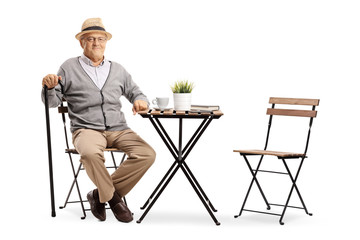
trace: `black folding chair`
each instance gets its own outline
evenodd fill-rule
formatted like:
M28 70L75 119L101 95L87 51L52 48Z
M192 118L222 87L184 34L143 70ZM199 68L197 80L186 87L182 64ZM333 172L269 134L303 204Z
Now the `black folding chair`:
M63 126L66 146L65 153L68 154L71 166L74 179L73 180L64 204L63 206L60 206L60 210L64 208L70 203L80 203L83 214L82 219L86 219L86 211L90 211L90 208L84 208L84 202L87 202L87 200L83 200L78 181L78 177L81 170L85 170L80 162L76 170L72 158L72 154L78 154L75 148L70 148L68 137L68 128L66 118L67 120L68 107L65 105L66 101L64 98L62 102L58 108L58 112L62 115ZM55 205L53 179L52 155L51 144L50 121L48 106L48 98L47 87L45 85L45 101L46 123L47 128L48 148L49 168L50 180L51 202L52 216L55 217L56 216ZM111 169L116 169L122 164L126 157L126 154L119 150L115 148L107 148L103 151L111 153L112 165L105 167ZM73 190L75 185L78 195L78 200L70 201L70 197ZM115 159L114 152L122 153L122 158L119 164L117 164ZM125 204L127 204L125 197L123 197Z
M264 150L234 150L234 152L239 152L244 159L252 175L252 179L244 200L239 214L233 217L237 218L245 211L280 216L279 224L284 225L283 218L288 207L289 208L305 209L305 213L311 216L312 214L308 212L298 187L296 183L305 158L307 158L307 153L313 118L315 118L317 114L315 107L319 105L319 99L280 98L270 98L269 102L273 106L267 109L267 115L270 115L268 125L267 133ZM304 117L309 118L309 125L304 152L302 153L284 152L267 150L270 132L274 115L300 117ZM292 182L290 191L286 200L285 205L269 203L260 185L257 175L259 172L281 174L289 175L291 182ZM245 205L248 199L250 191L253 186L254 182L258 188L267 207L267 211L271 209L270 205L283 207L282 214L269 212L246 209ZM286 172L273 171L265 170L260 168L265 155L274 156L281 160L285 168ZM276 104L291 105L297 105L312 106L311 110L274 108ZM299 159L300 161L295 175L292 174L288 165L287 160L294 161L294 159ZM290 206L289 203L291 197L294 190L294 188L299 198L302 206ZM260 154L260 158L255 169L249 164L248 156L254 156Z

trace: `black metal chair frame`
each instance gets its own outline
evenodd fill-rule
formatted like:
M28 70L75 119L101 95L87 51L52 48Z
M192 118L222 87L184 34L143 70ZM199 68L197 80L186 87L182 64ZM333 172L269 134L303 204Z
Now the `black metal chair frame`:
M90 208L85 208L84 203L88 201L83 199L78 182L78 177L81 170L84 170L82 163L79 164L76 170L74 164L72 157L72 153L78 155L78 152L74 149L70 148L68 138L68 134L66 120L66 115L69 109L64 104L65 100L63 99L62 103L58 108L58 112L61 113L62 117L66 147L65 152L68 154L71 166L74 179L71 185L65 201L63 205L58 208L63 209L70 203L80 203L83 215L81 219L86 219L86 211L90 211ZM51 146L51 139L50 120L48 102L48 90L46 86L44 87L45 97L45 105L46 123L48 146L49 172L50 176L51 207L51 216L54 217L56 216L55 205L54 188L53 177L52 151ZM106 166L107 170L112 168L116 170L123 162L126 158L126 154L119 150L114 148L106 148L105 151L110 152L112 160L112 166ZM74 187L75 185L77 191L79 200L74 201L70 201L70 197ZM122 159L118 165L115 159L114 152L123 153ZM59 83L61 86L61 90L63 93L63 87L59 81ZM126 205L128 205L124 196L124 201Z
M81 170L85 170L82 166L84 165L80 162L78 166L77 170L75 170L74 163L72 158L72 154L74 154L78 155L78 152L74 149L70 149L68 139L66 120L67 107L62 102L59 108L59 113L61 113L64 127L64 131L66 146L65 153L67 153L69 157L70 162L74 179L71 185L67 196L64 205L63 205L58 208L62 209L66 207L68 203L80 203L82 208L83 216L82 215L81 219L85 219L86 217L86 211L90 211L90 208L85 208L84 206L84 202L88 202L88 200L83 200L80 190L78 182L78 177ZM110 152L112 160L112 166L106 166L107 169L115 169L115 170L122 164L126 157L126 155L124 152L122 158L119 165L117 165L114 155L114 152L117 152L122 153L122 151L112 148L108 148L104 150L107 152ZM75 185L78 195L79 200L75 201L69 201L73 189ZM127 202L124 196L124 201L127 206ZM109 209L108 207L105 209Z
M280 216L279 224L284 225L283 219L287 208L303 209L307 215L312 216L312 213L309 213L305 205L305 203L301 195L298 187L296 183L305 158L307 158L307 153L313 120L317 113L314 108L319 104L319 99L302 99L280 98L270 98L269 104L270 102L273 106L268 109L267 113L269 116L268 128L266 138L264 150L234 150L234 152L239 152L244 159L252 175L252 179L241 208L239 214L234 216L235 218L240 217L243 211ZM300 154L296 153L280 152L268 151L267 149L269 141L270 130L272 125L273 115L305 117L310 117L309 126L304 153ZM257 178L259 172L290 175L289 176L292 183L285 205L281 204L269 203L263 191ZM275 213L246 209L245 206L254 182L258 188L263 199L267 207L267 210L271 210L271 206L278 206L283 207L282 213ZM286 170L286 172L271 171L259 169L264 158L264 155L272 155L281 160ZM275 109L275 104L305 105L312 105L312 110ZM295 175L292 174L286 161L287 160L293 160L298 158L300 161L297 169ZM302 206L290 206L289 203L294 190L294 188L299 198ZM251 165L247 157L248 156L255 156L260 154L260 158L255 169Z

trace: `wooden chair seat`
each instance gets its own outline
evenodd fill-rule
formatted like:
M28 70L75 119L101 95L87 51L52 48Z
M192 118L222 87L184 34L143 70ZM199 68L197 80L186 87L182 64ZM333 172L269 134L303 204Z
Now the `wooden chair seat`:
M271 155L276 156L279 158L298 158L306 156L303 154L305 153L301 153L283 152L279 151L261 150L234 150L234 152L238 152L243 155Z
M106 152L121 152L119 149L115 148L107 148L103 150ZM73 148L69 149L65 149L65 153L67 153L78 154L77 150Z

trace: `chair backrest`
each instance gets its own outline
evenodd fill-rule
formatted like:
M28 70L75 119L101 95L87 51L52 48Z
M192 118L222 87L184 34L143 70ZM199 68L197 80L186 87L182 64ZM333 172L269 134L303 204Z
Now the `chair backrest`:
M64 130L66 144L66 148L69 149L70 149L69 144L68 138L68 134L66 133L68 133L67 129L66 120L67 116L66 115L68 112L68 107L63 104L67 102L66 101L63 97L61 105L58 108L58 114L59 112L62 116L62 118Z
M317 113L317 111L315 111L315 107L319 105L319 99L311 99L289 98L278 98L272 97L269 99L269 103L273 104L272 108L268 108L267 113L269 115L278 115L289 116L308 117L312 117L310 118L316 117ZM297 105L307 105L312 106L312 110L308 110L288 109L279 109L275 108L275 104Z
M269 119L267 136L264 150L266 150L268 144L270 131L272 123L273 116L276 115L282 116L303 117L309 117L309 126L306 143L304 154L306 154L308 147L311 130L313 119L317 116L317 112L315 109L319 104L320 99L315 99L293 98L284 98L270 97L269 102L273 106L267 109L267 115L270 115ZM295 107L296 105L309 106L311 107L311 110L296 109ZM290 107L285 109L283 108L276 108L278 104L285 105L289 105Z

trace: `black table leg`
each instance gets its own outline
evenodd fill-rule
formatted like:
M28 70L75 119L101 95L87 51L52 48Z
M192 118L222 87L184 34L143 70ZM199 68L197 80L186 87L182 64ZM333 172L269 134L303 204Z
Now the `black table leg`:
M204 119L189 141L184 149L182 149L182 125L183 119L179 117L179 146L177 150L175 146L166 131L163 127L159 120L155 117L155 121L150 117L149 119L165 144L175 159L175 161L168 171L157 186L142 208L141 209L147 208L143 214L137 222L140 223L144 219L148 212L167 186L180 167L190 183L212 218L216 225L220 225L211 210L216 211L190 169L185 162L185 160L201 136L212 120L211 117Z
M168 178L170 174L174 169L176 165L176 162L174 162L170 168L162 179L154 190L150 196L141 208L140 206L141 211L142 209L143 211L152 200L153 199L155 194L159 191L159 188L163 185L164 181Z

